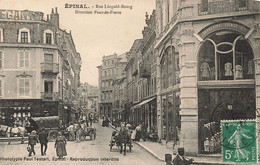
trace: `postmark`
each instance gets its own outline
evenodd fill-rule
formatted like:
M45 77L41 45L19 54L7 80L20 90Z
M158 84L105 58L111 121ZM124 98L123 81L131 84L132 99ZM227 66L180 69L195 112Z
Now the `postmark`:
M254 120L222 120L221 123L221 128L222 150L222 158L223 162L228 162L245 163L243 162L252 163L257 163L258 159L257 158L257 136L256 121Z

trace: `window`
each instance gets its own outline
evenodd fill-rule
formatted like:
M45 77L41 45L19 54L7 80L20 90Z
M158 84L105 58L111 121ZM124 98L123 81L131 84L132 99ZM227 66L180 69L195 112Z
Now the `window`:
M48 33L46 33L46 44L52 44L52 34Z
M30 96L30 78L24 77L22 79L22 77L18 79L18 90L19 90L18 92L19 96Z
M30 43L31 42L30 35L30 30L26 28L21 28L23 29L19 29L18 42L21 43Z
M44 30L43 39L43 43L48 44L54 44L54 40L53 33L51 30L47 29L48 30Z
M208 11L208 0L202 0L201 12L205 12Z
M0 78L0 97L3 97L3 79Z
M177 57L178 53L174 53L174 49L172 47L168 47L170 48L167 48L161 61L161 85L162 89L165 89L171 86L176 84L176 82L173 76L173 73L176 77L179 74L176 67L176 60L179 60L175 57Z
M203 44L200 50L199 54L200 58L199 66L200 81L219 80L229 80L250 79L254 79L254 72L253 51L251 47L247 41L241 36L238 33L229 31L220 31L215 33L214 33L207 38Z
M3 29L0 28L0 42L3 42Z
M0 51L0 69L4 68L3 67L3 51Z
M28 32L21 32L21 43L28 43Z
M27 50L23 49L25 50L19 51L19 67L22 68L29 68L29 59L30 59L29 55L30 55L28 50Z

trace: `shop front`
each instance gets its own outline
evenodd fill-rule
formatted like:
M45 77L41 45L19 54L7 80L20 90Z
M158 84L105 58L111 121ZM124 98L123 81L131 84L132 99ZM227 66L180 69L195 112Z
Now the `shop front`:
M206 36L199 50L198 59L198 130L199 142L198 140L199 153L211 154L214 153L221 153L220 120L256 119L256 108L255 77L254 54L252 47L241 30L246 30L245 26L238 24L234 24L234 27L239 27L240 31L238 30L227 27L223 27L223 29L219 29ZM205 30L204 33L208 32L213 27L229 26L229 23L220 23L210 27L209 30Z

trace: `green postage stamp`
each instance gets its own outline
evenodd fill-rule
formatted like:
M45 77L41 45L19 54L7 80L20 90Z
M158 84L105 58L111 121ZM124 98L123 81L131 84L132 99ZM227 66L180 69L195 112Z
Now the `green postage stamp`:
M257 163L257 158L258 160L257 153L257 136L256 121L254 120L223 120L221 121L222 141L222 158L223 162L227 162L246 163L244 162L251 163Z

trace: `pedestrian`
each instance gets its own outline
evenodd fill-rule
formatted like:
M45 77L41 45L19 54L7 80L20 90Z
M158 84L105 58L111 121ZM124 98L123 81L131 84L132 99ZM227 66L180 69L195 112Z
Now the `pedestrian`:
M56 149L56 153L59 158L60 159L67 155L66 148L66 140L64 136L63 136L61 132L60 133L59 131L58 136L56 140L54 148L55 147Z
M79 124L77 129L76 130L76 142L80 142L81 140L81 136L83 131L81 125Z
M47 146L48 140L48 135L44 127L43 127L39 133L39 141L41 145L41 153L42 157L44 155L46 155ZM44 147L44 152L43 150Z
M70 141L74 141L75 139L75 135L74 124L73 126L72 122L68 128L69 134L69 139Z
M143 123L141 129L141 134L143 142L144 141L146 141L147 135L147 128L144 122Z
M136 130L136 135L135 140L139 142L141 137L141 132L142 126L143 125L139 124L138 125L135 130Z
M36 154L34 148L34 147L36 144L37 142L38 144L38 135L37 137L36 132L34 129L29 136L28 139L28 146L30 146L30 148L31 148L29 152L29 155L30 157L33 152L34 156Z

